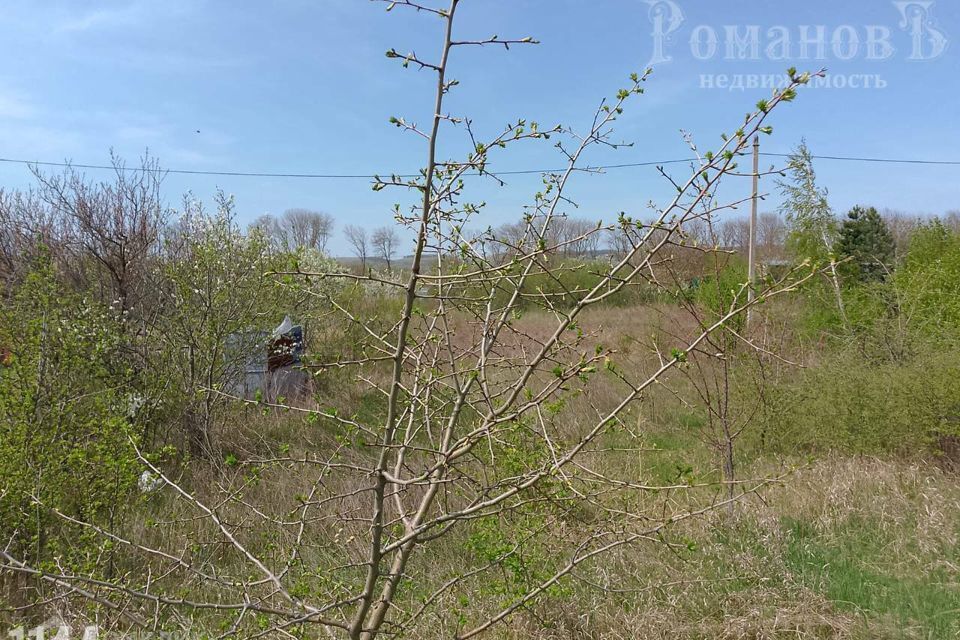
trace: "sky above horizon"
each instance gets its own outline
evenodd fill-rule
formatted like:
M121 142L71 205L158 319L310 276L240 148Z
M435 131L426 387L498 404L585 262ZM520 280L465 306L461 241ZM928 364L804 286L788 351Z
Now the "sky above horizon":
M415 172L424 162L424 141L389 124L391 115L426 124L432 114L432 73L402 68L383 54L389 48L433 58L442 35L438 18L368 0L280 0L264 3L211 0L105 0L100 2L4 0L0 32L6 62L0 70L0 158L106 165L111 148L133 165L146 149L167 169L277 173L380 174ZM461 0L454 32L457 39L535 37L539 45L455 49L449 74L460 81L446 102L448 114L471 117L479 134L489 134L519 118L583 129L600 101L624 86L630 73L656 64L645 94L631 104L617 126L617 137L634 145L620 150L597 149L586 158L589 164L649 162L690 156L680 131L689 132L703 149L717 146L720 132L734 130L743 116L770 89L750 86L750 79L784 72L785 68L828 69L833 87L809 87L773 116L774 134L761 142L764 153L787 153L805 138L815 155L960 161L960 128L958 124L960 3L946 0L760 3L742 0L721 3L702 0ZM374 192L366 179L305 179L169 174L163 192L172 207L187 190L208 203L218 187L235 196L241 222L299 206L326 211L339 223L372 227L390 223L398 192ZM818 176L838 213L858 203L929 216L960 209L960 165L852 163L826 159L816 161ZM672 189L653 166L615 169L578 178L573 185L574 216L611 219L621 210L642 216L649 202L664 203ZM506 185L477 184L470 199L487 201L483 225L515 221L541 184L537 175L509 176ZM492 169L521 170L561 166L563 160L549 142L516 146L495 159ZM29 188L33 180L26 165L0 162L0 187ZM463 134L448 130L440 154L461 157L467 148ZM749 190L748 178L733 179L724 195L735 198ZM765 211L778 207L775 185L764 179ZM85 170L91 180L110 177L100 170ZM333 253L347 253L337 232ZM671 164L669 170L681 176L684 166Z

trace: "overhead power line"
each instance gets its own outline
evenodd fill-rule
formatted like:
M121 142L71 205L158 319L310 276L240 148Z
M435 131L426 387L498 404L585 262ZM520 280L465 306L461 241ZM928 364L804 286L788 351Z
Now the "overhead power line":
M938 160L910 159L900 159L865 157L840 156L826 155L812 155L813 159L840 161L897 164L935 165L948 166L960 166L960 161ZM760 156L777 157L785 158L791 154L777 153L761 152Z
M157 169L156 171L167 174L256 178L323 179L360 179L373 180L376 174L291 173L258 171L254 172L223 170ZM945 166L960 166L960 161L944 160L910 159L823 155L813 155L814 159L821 160L870 163ZM96 170L143 171L138 167L115 167L111 165L87 164L4 158L0 158L0 163L17 164L32 166L67 167ZM693 162L697 158L681 158L664 160L598 165L583 168L591 170L602 170L656 166ZM562 172L563 168L509 170L492 172L499 176L550 173ZM386 176L395 175L401 178L416 178L421 174L393 174L389 172L382 172L376 175ZM790 154L764 152L760 156L786 158Z
M288 178L329 179L373 179L377 176L396 176L402 178L418 178L421 174L398 174L387 171L376 174L285 173L271 172L220 171L206 170L172 169L158 168L156 172L172 174L241 177ZM8 158L0 158L0 163L7 163L37 166L68 167L83 169L104 170L143 171L141 167L115 167L111 165L85 164L66 162L38 161ZM595 170L662 165L690 162L693 158L593 166L583 168ZM511 170L491 172L497 175L517 175L549 173L563 171L564 169L546 169Z

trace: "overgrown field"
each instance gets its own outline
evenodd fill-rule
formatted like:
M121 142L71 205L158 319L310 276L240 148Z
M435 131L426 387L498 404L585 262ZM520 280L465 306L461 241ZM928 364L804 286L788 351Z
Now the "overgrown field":
M0 325L0 627L31 629L48 621L99 626L103 634L214 638L954 638L960 630L960 225L937 219L915 220L896 236L875 208L856 207L838 221L817 184L805 145L791 155L781 185L784 218L772 216L759 273L749 277L742 246L722 246L719 219L738 205L717 198L717 180L732 175L754 136L772 134L766 118L812 77L795 70L683 178L670 176L677 197L641 221L624 213L604 223L570 219L567 184L586 148L609 143L613 123L648 78L638 74L598 108L585 134L519 120L483 143L471 128L466 160L439 162L435 155L439 126L466 124L443 116L443 66L420 64L441 74L426 169L416 178L378 178L373 187L411 189L416 197L409 216L398 204L395 220L415 238L413 259L396 269L393 227L377 230L385 270L345 265L324 253L333 220L300 210L240 228L231 197L218 193L213 213L191 197L175 212L161 204L158 166L117 167L115 182L91 183L75 172L38 177L37 191L0 193L2 295ZM510 144L559 137L568 169L547 175L520 223L471 231L484 205L463 200L464 176L482 174L489 155ZM359 228L347 227L351 242L365 240ZM453 12L433 11L450 27Z
M951 638L960 631L960 487L955 465L936 440L960 403L955 352L946 346L932 353L919 349L901 361L862 356L877 336L824 351L799 330L778 336L787 356L806 365L769 364L759 388L750 362L735 377L734 406L750 406L748 427L736 442L735 462L738 502L712 510L709 506L725 499L721 444L695 389L717 371L695 373L694 363L673 373L621 416L620 425L597 444L596 467L614 478L645 485L622 505L640 515L652 508L679 518L664 530L587 562L488 634L494 638ZM258 517L245 512L248 505L258 505L264 519L289 515L311 490L311 483L292 461L319 457L360 464L369 460L363 432L344 430L330 418L256 401L249 405L225 403L210 439L217 444L217 460L183 457L171 448L153 458L205 504L217 504L223 518L236 521L252 554L283 563L284 541L258 533ZM408 637L448 638L501 608L554 571L569 548L603 516L594 507L548 491L543 500L460 528L409 569L410 586L396 605L410 611L434 595L416 584L440 584L472 568L510 556L499 568L437 597L430 610L403 630ZM101 511L123 537L146 546L179 550L220 563L223 571L242 571L242 560L223 548L196 519L196 510L168 488L145 494L108 484L69 487L59 508L74 518L87 511L81 496L102 491L120 501ZM591 310L580 322L585 335L611 346L618 368L649 368L651 352L692 319L674 305L659 303L636 315L619 306ZM49 570L67 558L95 574L107 567L117 575L141 570L123 547L83 529L51 519L46 542L57 550ZM326 589L340 548L362 563L364 525L342 518L323 523L322 538L310 541L299 560L304 566L297 583L306 592ZM315 382L320 406L336 403L365 425L384 419L384 398L330 369L319 374ZM559 431L574 434L601 407L617 400L615 379L586 386L545 411L556 413ZM95 608L65 599L23 610L35 624L55 613L66 619L93 619ZM3 584L6 603L18 608L43 599L47 589L25 577L8 575ZM803 325L804 305L788 304L771 311L755 334ZM200 609L181 622L198 633L215 636L227 630L223 616ZM549 328L550 314L533 309L517 320L523 335L538 341ZM349 497L339 513L362 512L363 500L348 486L329 486L328 492ZM536 453L512 447L512 458L499 458L506 466L536 464ZM469 341L473 329L467 319L450 325L458 340ZM187 600L203 597L203 588L186 582L178 593ZM19 608L6 611L8 624L25 622ZM91 463L78 456L71 474ZM704 516L686 519L687 513L704 509ZM102 478L100 466L90 469L91 477ZM271 458L292 462L268 467ZM345 337L330 327L334 341Z
M752 440L738 456L738 477L758 491L746 495L730 509L723 508L670 527L660 534L583 565L570 578L489 634L493 638L900 638L952 638L960 634L960 481L956 469L931 450L908 456L877 450L870 454L836 451L829 442L800 455L791 436L773 452ZM555 563L565 540L575 541L591 524L590 508L567 510L515 514L462 530L435 549L425 564L411 567L411 575L443 581L519 546L523 551L499 570L444 596L433 613L405 631L412 638L450 638L471 621L496 613L508 599L537 582ZM606 464L615 476L662 488L652 502L679 515L723 497L709 484L721 476L716 451L705 444L697 427L697 418L664 394L653 411L630 414L631 427L643 433L643 451L605 452ZM255 430L286 444L301 427L286 416L270 414ZM254 490L263 503L278 499L296 480L265 481ZM414 590L409 596L415 602L430 595ZM681 487L703 485L697 497Z

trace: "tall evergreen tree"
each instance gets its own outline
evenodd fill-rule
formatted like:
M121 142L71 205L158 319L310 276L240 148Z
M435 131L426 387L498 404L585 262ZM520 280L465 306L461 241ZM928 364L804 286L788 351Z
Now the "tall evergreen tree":
M863 281L874 281L883 280L893 267L895 252L895 244L894 239L887 225L874 207L855 206L848 214L841 227L837 247L837 252L841 258L849 258L846 268L850 274Z

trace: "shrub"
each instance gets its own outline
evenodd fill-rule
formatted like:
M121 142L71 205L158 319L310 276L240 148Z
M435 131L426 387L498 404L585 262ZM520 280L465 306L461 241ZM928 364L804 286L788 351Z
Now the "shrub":
M762 428L768 444L780 452L823 452L831 450L867 454L898 453L913 454L935 451L934 445L939 435L960 433L960 388L956 384L960 371L960 349L926 349L904 361L891 360L878 362L865 359L859 350L852 346L806 370L797 377L770 389Z
M937 219L930 223L919 227L912 236L907 255L895 278L896 286L902 293L904 311L921 332L928 336L955 339L960 331L960 234L949 229Z
M8 551L43 568L70 567L86 571L98 565L97 546L84 543L90 537L55 513L93 523L116 522L123 511L122 507L141 470L129 440L134 435L131 424L136 402L123 385L126 372L113 370L111 363L117 360L121 329L115 313L60 288L48 261L44 259L26 278L13 299L0 316L0 339L9 351L0 370L0 477L4 481L0 495L0 535L10 543Z

